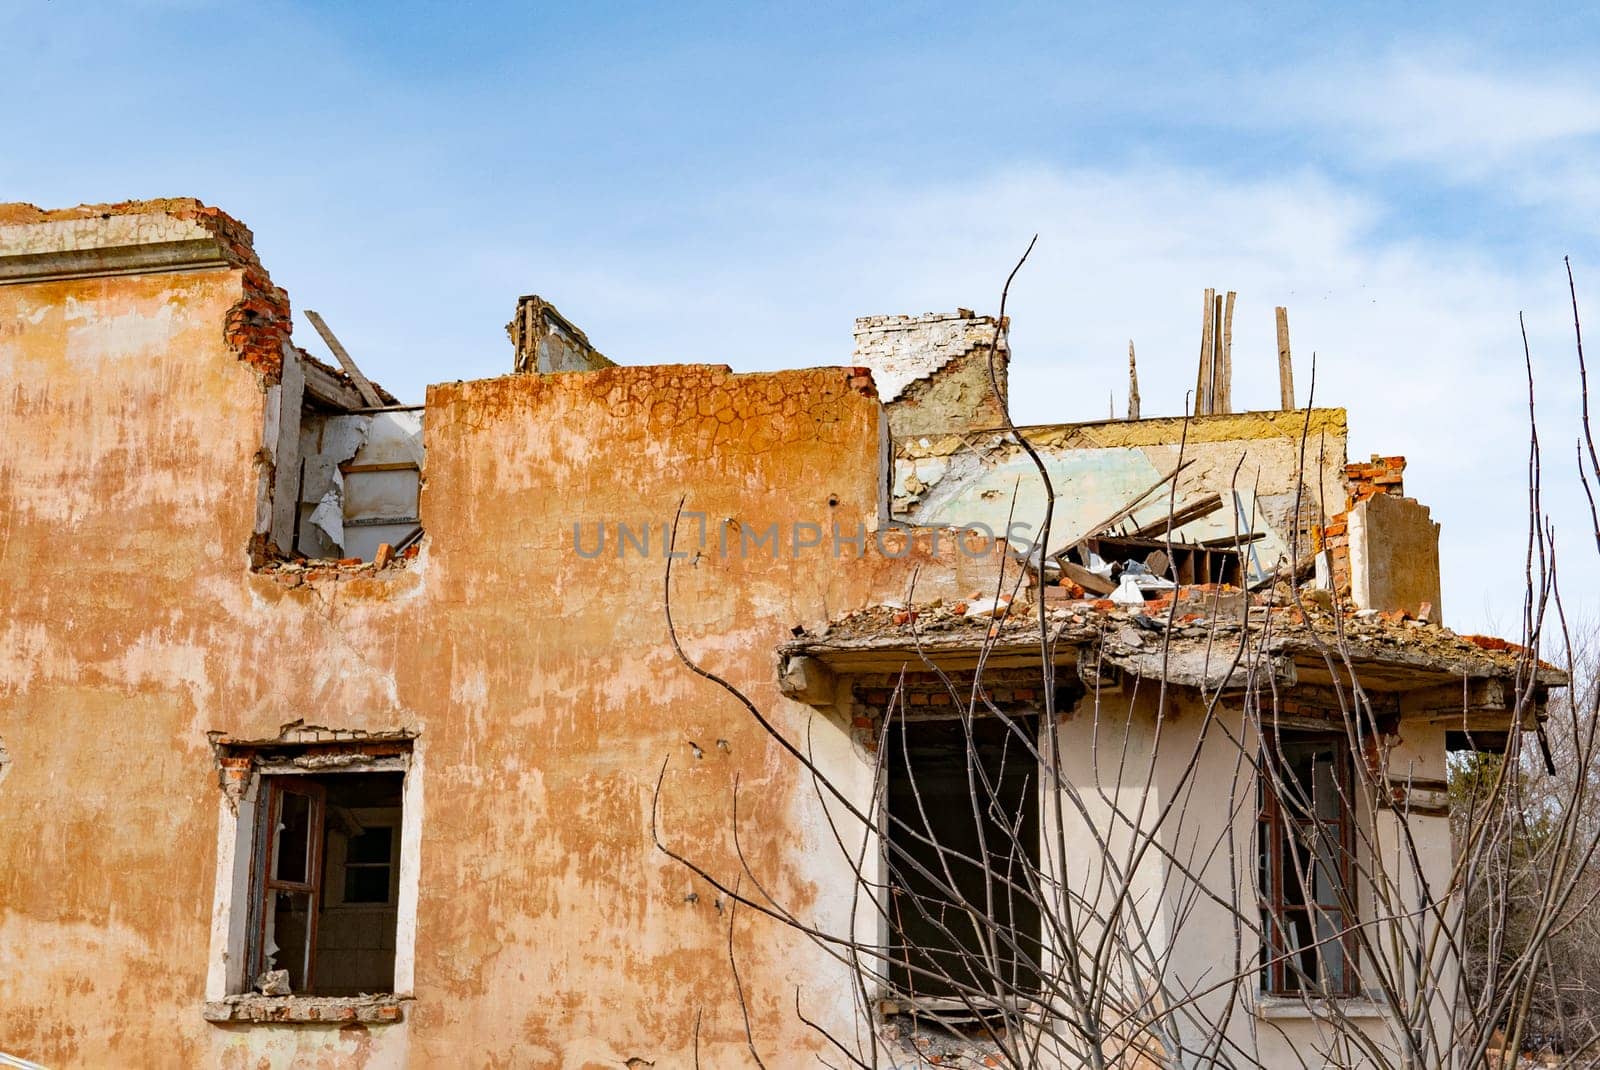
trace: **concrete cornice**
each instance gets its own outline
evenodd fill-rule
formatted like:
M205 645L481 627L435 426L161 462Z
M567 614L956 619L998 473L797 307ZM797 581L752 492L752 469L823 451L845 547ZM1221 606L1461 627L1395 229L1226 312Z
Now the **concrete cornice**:
M0 285L77 278L195 270L230 266L235 260L215 233L195 220L178 218L163 212L142 212L0 225Z
M230 259L216 240L197 240L93 249L84 249L16 256L0 256L0 285L90 277L173 272L230 266Z

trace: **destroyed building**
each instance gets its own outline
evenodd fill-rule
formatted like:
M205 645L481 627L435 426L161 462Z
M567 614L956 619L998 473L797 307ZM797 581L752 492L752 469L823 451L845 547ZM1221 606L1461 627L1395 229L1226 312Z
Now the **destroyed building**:
M49 1065L670 1067L744 1065L749 1026L772 1066L812 1065L826 1042L798 1014L850 1035L864 1011L839 959L747 910L730 933L729 897L657 849L656 834L731 874L739 851L766 886L825 930L858 927L851 872L833 849L812 779L730 695L679 661L664 618L663 569L672 560L675 636L702 667L731 683L870 808L872 755L897 702L920 711L900 726L889 772L939 757L954 716L941 675L970 680L981 657L997 707L1036 720L1041 642L1052 652L1066 774L1095 780L1086 706L1114 693L1126 718L1187 730L1265 673L1283 731L1337 732L1348 670L1384 717L1373 754L1403 785L1353 818L1381 827L1404 809L1424 872L1443 881L1452 857L1443 797L1449 749L1497 746L1527 728L1560 676L1506 643L1446 629L1438 563L1439 526L1403 486L1403 458L1348 459L1343 409L1231 413L1214 366L1197 414L1026 428L1056 491L1050 539L1036 545L1045 498L1032 456L1006 424L1006 324L971 312L858 319L854 355L840 366L741 375L719 365L615 365L544 299L524 297L514 309L510 374L429 386L423 405L405 405L373 383L329 331L330 364L292 340L290 303L257 259L244 225L193 200L165 200L53 210L0 205L0 1051ZM1240 1031L1266 1066L1289 1066L1312 1029L1280 964L1266 968ZM1139 908L1196 965L1234 956L1233 930L1156 897ZM1184 796L1206 834L1252 836L1281 815ZM939 995L892 971L869 995L871 1028ZM1302 966L1363 1016L1361 964L1320 951ZM1236 775L1226 753L1195 745L1216 792ZM1249 667L1216 652L1243 634L1263 652ZM1008 918L1035 948L1049 939L1023 910ZM927 789L945 803L966 788L930 774ZM736 846L728 822L735 782L743 816ZM1306 910L1273 886L1269 911ZM1326 656L1335 631L1349 661ZM1146 790L1163 806L1164 772Z

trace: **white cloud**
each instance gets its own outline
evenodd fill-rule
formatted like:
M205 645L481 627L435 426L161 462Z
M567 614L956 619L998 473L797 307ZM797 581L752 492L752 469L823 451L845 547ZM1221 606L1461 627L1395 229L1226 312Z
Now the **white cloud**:
M1600 85L1588 70L1505 65L1462 47L1429 47L1409 42L1373 59L1332 61L1279 70L1237 84L1225 114L1248 129L1310 140L1309 151L1358 170L1402 169L1407 181L1394 192L1418 202L1432 189L1472 189L1496 203L1543 211L1543 220L1591 235L1600 227L1589 208L1600 188Z
M1459 53L1407 51L1374 63L1311 70L1287 82L1288 91L1260 95L1278 116L1294 123L1315 122L1345 134L1350 146L1367 155L1399 160L1450 161L1469 168L1513 162L1526 152L1540 152L1600 134L1600 97L1591 80L1555 71L1540 72L1492 70Z

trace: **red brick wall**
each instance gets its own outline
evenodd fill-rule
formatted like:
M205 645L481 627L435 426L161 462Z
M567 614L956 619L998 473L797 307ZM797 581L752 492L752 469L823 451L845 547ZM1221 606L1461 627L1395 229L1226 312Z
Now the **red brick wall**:
M1382 456L1374 454L1368 462L1348 463L1344 470L1347 494L1344 510L1330 518L1323 530L1318 548L1331 551L1334 590L1348 597L1351 587L1348 529L1348 512L1360 502L1384 493L1404 497L1403 474L1407 461L1401 456Z

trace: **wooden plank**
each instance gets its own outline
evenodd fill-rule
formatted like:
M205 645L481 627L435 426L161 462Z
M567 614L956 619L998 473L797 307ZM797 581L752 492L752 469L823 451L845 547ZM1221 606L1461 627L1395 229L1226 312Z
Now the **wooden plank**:
M1219 358L1216 365L1216 397L1215 412L1224 414L1232 412L1231 394L1232 378L1231 348L1232 332L1232 322L1236 296L1235 292L1229 291L1226 296L1225 306L1222 318L1221 337L1219 348Z
M1215 290L1207 288L1204 294L1204 305L1199 366L1193 411L1196 416L1210 413L1210 390L1212 382L1212 351Z
M363 407L363 398L352 386L339 379L330 371L308 361L301 361L305 380L305 392L319 402L334 408L348 412Z
M371 383L361 371L352 358L318 313L307 309L305 315L332 351L343 369L349 376L367 405L377 407L385 403Z
M1088 569L1069 561L1060 562L1063 575L1066 579L1073 581L1090 593L1102 596L1110 595L1115 590L1116 585Z
M1208 374L1208 402L1206 411L1208 415L1217 413L1217 367L1219 356L1221 333L1221 316L1223 296L1214 292L1211 328L1211 350Z
M1212 549L1228 549L1238 546L1242 547L1265 538L1265 532L1254 532L1252 533L1241 533L1236 536L1223 536L1199 541L1190 544L1201 548Z
M1295 408L1292 364L1290 346L1288 320L1286 307L1280 306L1275 309L1281 401L1282 411L1290 411Z
M1134 342L1130 339L1128 348L1129 384L1127 419L1131 421L1140 420L1140 399L1135 355Z
M1131 536L1137 538L1162 536L1168 531L1209 515L1221 508L1222 500L1220 492L1190 502L1173 511L1170 517L1166 516L1134 529Z

